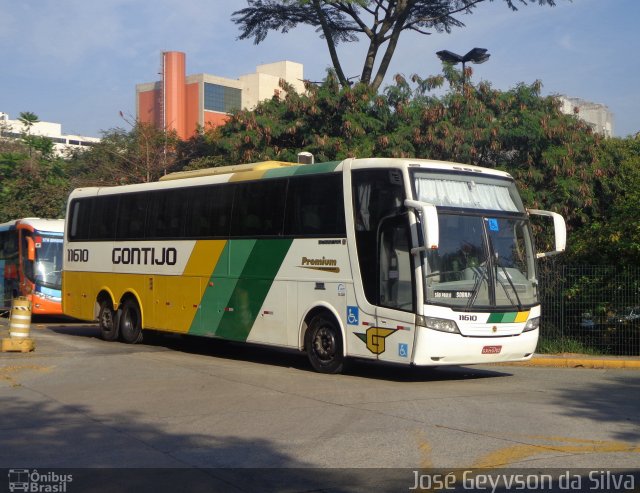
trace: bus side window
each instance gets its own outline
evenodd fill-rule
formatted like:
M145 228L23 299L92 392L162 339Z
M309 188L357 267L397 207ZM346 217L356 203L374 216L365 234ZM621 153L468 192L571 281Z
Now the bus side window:
M69 235L69 240L85 240L89 238L89 232L91 220L91 208L93 199L79 199L72 202L70 209L70 215L71 225Z
M187 196L182 190L167 190L151 194L149 208L146 234L146 238L177 238L182 236L186 208Z
M273 236L282 236L287 181L283 179L275 179L256 182L243 183L239 185L234 201L231 237Z
M285 227L285 234L295 236L345 236L344 201L341 175L336 173L327 175L310 175L291 178L289 183Z
M92 204L88 239L95 240L113 240L115 236L115 220L118 210L118 196L106 196L96 197L91 200Z
M120 204L118 212L118 220L116 236L118 240L139 239L144 238L144 232L148 199L148 194L141 194L134 193L122 195L120 199Z
M377 251L378 239L378 229L382 220L386 217L398 214L402 211L404 199L404 193L401 176L397 176L397 170L384 169L358 170L352 172L352 178L354 221L356 232L356 243L361 276L366 299L373 304L379 304L379 286L377 282L378 275L377 270L379 260Z
M189 213L186 216L186 236L191 238L204 237L227 237L229 233L230 218L234 192L234 187L229 185L220 186L213 185L186 190L189 202L188 209Z
M410 250L410 233L408 219L406 215L385 218L381 223L379 228L380 234L378 239L379 249L379 263L378 267L379 277L379 304L383 306L408 311L414 311L413 284L413 271Z

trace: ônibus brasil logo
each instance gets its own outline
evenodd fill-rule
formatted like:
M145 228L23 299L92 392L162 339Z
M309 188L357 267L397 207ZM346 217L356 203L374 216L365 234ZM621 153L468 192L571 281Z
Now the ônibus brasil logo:
M72 475L68 474L61 474L53 472L47 472L41 473L37 470L21 469L9 469L8 476L10 492L22 491L22 492L45 493L63 493L67 492L67 484L73 481Z

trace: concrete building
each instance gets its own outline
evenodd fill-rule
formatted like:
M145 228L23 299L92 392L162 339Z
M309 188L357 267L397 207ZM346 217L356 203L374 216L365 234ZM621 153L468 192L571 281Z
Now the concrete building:
M71 150L85 149L89 146L101 141L99 138L62 133L62 125L58 123L40 121L32 125L29 130L30 135L46 137L53 141L55 154L59 156L64 156ZM22 138L25 131L25 125L19 120L10 119L8 113L0 112L0 136L3 138Z
M569 115L575 115L590 125L595 132L609 138L614 136L613 123L613 113L604 104L590 102L579 98L571 97L564 95L557 95L558 98L562 104L561 109L562 112Z
M226 121L230 112L239 109L252 109L261 101L281 93L280 80L283 79L297 91L304 92L303 75L303 68L301 64L289 61L282 61L258 66L255 73L243 75L236 80L209 74L186 75L186 55L181 52L162 52L161 81L136 85L136 114L139 121L153 124L167 130L175 130L180 138L186 139L194 135L198 127L218 126Z

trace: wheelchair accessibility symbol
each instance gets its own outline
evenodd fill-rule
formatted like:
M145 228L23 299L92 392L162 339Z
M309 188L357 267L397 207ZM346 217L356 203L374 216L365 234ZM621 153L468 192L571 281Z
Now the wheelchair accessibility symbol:
M358 325L359 323L359 314L358 307L352 306L347 306L347 324L350 325Z
M408 344L407 344L402 343L398 344L398 353L400 357L404 357L404 358L408 357Z

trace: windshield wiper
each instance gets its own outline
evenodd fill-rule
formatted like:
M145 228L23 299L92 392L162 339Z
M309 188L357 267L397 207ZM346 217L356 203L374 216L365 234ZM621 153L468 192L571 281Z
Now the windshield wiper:
M507 271L505 267L501 265L496 258L496 266L499 267L507 280L516 298L517 302L518 311L522 311L522 304L518 294L516 288ZM495 276L502 287L505 293L511 304L514 305L514 303L505 286L499 275Z
M492 239L490 235L488 235L488 240L491 251L491 253L494 257L494 262L496 267L500 268L504 276L507 280L516 298L518 310L522 312L522 304L518 294L516 288L507 271L505 267L501 264L498 256L495 251ZM500 277L496 271L496 279L500 284L504 291L504 292L512 306L516 305L513 300Z
M465 310L469 310L474 305L479 293L479 289L482 282L488 279L486 268L480 267L472 269L477 276L473 287L473 291L471 296L466 306Z

